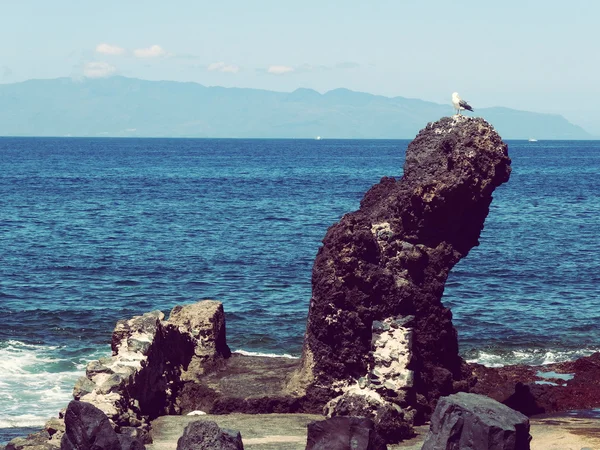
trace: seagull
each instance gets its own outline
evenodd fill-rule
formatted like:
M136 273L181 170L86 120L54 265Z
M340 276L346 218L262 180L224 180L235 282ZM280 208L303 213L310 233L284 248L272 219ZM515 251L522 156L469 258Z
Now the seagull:
M466 101L461 99L456 91L452 95L452 102L454 107L457 111L457 114L460 115L460 111L465 109L471 111L473 111L473 109Z

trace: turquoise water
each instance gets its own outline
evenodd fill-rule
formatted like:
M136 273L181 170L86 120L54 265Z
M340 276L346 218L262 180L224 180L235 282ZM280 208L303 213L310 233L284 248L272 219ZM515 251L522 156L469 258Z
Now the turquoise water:
M67 404L73 384L89 360L109 353L110 334L117 320L159 308L167 313L173 306L209 297L222 301L226 310L228 342L232 349L266 353L299 355L308 307L312 263L327 228L347 212L357 209L363 193L383 176L400 176L407 141L112 139L0 138L0 303L4 315L0 335L0 442L18 427L39 426ZM510 181L498 189L479 245L451 272L443 301L452 308L464 357L492 365L518 362L539 363L571 359L600 348L599 312L600 294L600 142L541 141L536 143L508 142L514 169Z

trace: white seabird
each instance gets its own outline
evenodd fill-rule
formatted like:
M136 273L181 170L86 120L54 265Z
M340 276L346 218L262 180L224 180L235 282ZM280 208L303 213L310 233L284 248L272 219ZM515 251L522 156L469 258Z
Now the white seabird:
M456 91L452 95L452 102L454 107L457 111L457 114L460 115L460 111L465 109L471 111L473 111L473 109L466 101L461 99Z

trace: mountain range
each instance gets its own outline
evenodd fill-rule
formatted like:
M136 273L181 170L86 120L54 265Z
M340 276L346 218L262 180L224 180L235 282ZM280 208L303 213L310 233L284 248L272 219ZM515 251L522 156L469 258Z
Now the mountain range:
M255 138L366 138L412 139L426 123L454 114L452 106L403 97L386 97L339 88L322 94L314 90L300 88L290 93L244 88L207 87L194 82L152 81L115 76L107 78L78 80L69 78L30 80L18 83L0 84L0 136L92 136ZM468 114L484 117L506 139L591 139L590 133L559 115L529 112L500 107L478 109Z

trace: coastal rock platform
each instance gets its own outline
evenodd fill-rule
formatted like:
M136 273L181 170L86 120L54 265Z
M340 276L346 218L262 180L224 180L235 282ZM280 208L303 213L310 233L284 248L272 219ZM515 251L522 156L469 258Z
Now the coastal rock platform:
M286 386L287 382L293 371L297 369L299 363L299 359L240 355L233 353L218 370L209 373L193 382L186 383L179 394L177 405L182 415L198 410L208 413L216 414L239 413L255 414L268 413L290 413L311 411L320 413L320 408L316 407L311 408L303 399L291 395Z
M527 416L577 410L593 409L600 407L600 353L595 353L587 357L583 357L576 360L539 366L516 365L492 368L477 364L470 364L476 381L470 392L485 395L503 403Z
M234 429L241 432L244 448L252 450L289 450L304 449L306 445L306 428L308 423L317 420L322 420L323 416L306 414L231 414L227 415L175 416L163 416L152 422L152 433L153 443L145 446L147 450L176 450L178 438L182 435L184 428L190 423L197 420L208 420L215 421L221 428Z
M177 442L187 424L198 419L215 421L220 427L240 430L245 450L304 450L306 446L307 424L315 420L323 420L324 416L303 414L230 414L228 415L176 416L163 416L152 422L152 433L153 443L146 446L147 450L176 450ZM530 419L532 440L530 450L600 450L600 417L589 417L574 415L557 414L557 415L535 417ZM388 450L420 450L429 429L429 425L415 426L415 436L398 444L388 445Z

